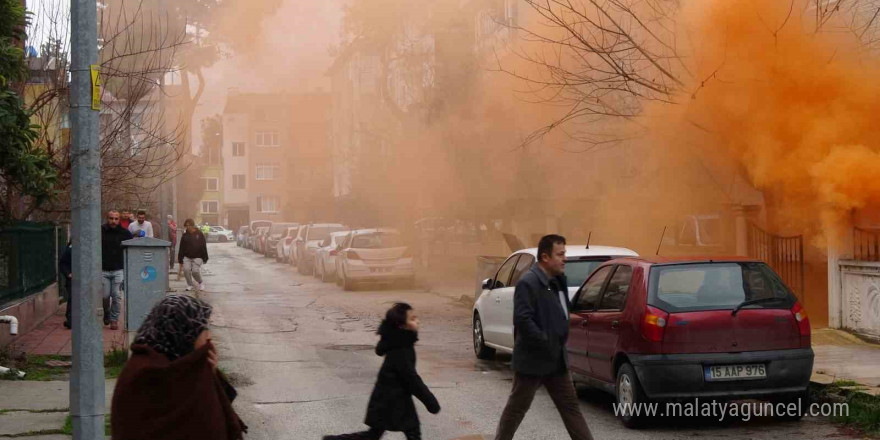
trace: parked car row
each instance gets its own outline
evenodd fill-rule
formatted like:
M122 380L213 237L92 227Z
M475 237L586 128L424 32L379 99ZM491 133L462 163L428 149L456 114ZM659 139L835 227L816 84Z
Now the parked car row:
M658 401L763 399L778 403L806 402L814 355L811 346L811 333L808 315L793 293L767 264L756 260L733 257L642 258L629 249L591 246L567 246L565 270L571 304L568 339L565 346L574 380L610 392L620 404L638 404ZM479 359L492 359L497 352L514 352L513 299L516 282L537 262L537 249L515 251L483 285L472 311L473 350ZM636 427L644 421L637 413L622 411L619 417L627 427Z
M335 282L346 290L354 290L357 286L390 284L409 286L414 285L415 271L412 248L397 229L387 228L353 229L337 223L317 223L303 224L287 222L253 221L250 225L241 227L235 240L238 246L254 251L296 268L300 274L315 276L325 282Z

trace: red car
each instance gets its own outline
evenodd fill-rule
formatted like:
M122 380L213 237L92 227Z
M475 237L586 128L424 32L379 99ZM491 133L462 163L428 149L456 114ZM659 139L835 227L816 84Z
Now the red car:
M699 399L735 400L752 398L783 402L805 398L813 365L810 324L805 311L792 292L769 266L760 261L740 258L627 258L612 260L597 268L581 287L573 299L567 350L574 379L612 392L620 404ZM622 420L627 427L637 426L642 420L632 413L623 413Z

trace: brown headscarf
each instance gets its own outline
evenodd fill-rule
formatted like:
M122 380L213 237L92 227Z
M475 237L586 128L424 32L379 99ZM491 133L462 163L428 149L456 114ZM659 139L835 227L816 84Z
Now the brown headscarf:
M126 364L116 384L111 407L112 440L185 440L189 439L220 440L240 440L247 428L232 408L230 386L208 361L208 353L215 348L210 341L198 350L184 349L181 340L191 344L196 340L189 330L203 329L210 311L203 303L177 299L162 302L153 310L139 333L138 343L131 346L132 356ZM159 318L160 313L168 318L167 322ZM162 330L172 330L171 334L164 334ZM184 321L181 317L191 318Z

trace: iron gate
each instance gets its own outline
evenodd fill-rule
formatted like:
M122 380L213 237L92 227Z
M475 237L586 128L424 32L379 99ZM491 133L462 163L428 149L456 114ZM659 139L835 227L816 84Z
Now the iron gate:
M792 289L802 305L806 306L804 291L804 261L803 236L784 237L768 233L759 227L750 223L747 230L747 240L748 256L765 262L778 273L788 287Z
M863 229L855 227L853 236L854 250L853 254L854 260L861 261L868 261L875 262L880 261L880 231L873 229Z

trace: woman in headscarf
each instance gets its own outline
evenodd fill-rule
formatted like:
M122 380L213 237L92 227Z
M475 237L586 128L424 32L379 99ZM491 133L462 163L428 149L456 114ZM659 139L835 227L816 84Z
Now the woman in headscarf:
M183 295L173 295L164 298L152 309L139 330L131 349L132 356L126 364L116 384L111 407L112 439L117 440L172 440L176 439L233 440L242 439L247 428L232 408L231 402L235 395L235 390L217 369L218 355L211 341L208 323L213 308L199 299Z

